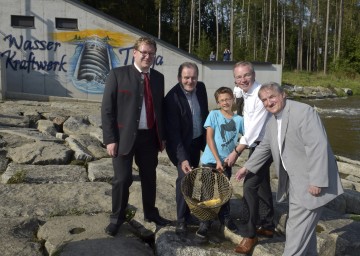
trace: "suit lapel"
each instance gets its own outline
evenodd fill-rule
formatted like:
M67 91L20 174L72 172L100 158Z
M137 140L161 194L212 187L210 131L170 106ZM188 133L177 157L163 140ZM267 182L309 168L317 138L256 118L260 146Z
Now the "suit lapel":
M177 87L177 89L180 101L181 101L181 105L185 107L186 108L187 116L189 120L192 120L191 107L190 109L189 103L185 94L181 87L181 86L178 82Z
M278 129L277 122L274 116L271 116L271 119L269 121L271 125L270 127L271 129L271 135L273 139L274 137L274 142L276 146L275 148L276 150L277 151L273 153L279 154L278 140L277 139L278 133Z
M289 118L289 110L290 112L289 102L286 102L282 116L281 133L281 149L283 149L284 142L286 133L288 128Z
M279 159L278 158L279 163L278 176L279 180L278 187L277 199L279 202L283 202L288 196L289 183L289 179L287 171L285 170L282 163L282 159L277 139L278 133L277 135L278 129L274 129L274 133L273 136L275 136L277 145L276 150L277 148ZM283 152L283 148L285 139L285 136L287 132L289 120L289 107L287 103L286 104L282 114L280 142L281 152ZM277 122L278 121L274 118L275 127L278 127Z
M157 83L157 76L154 69L151 68L150 71L150 77L149 75L150 81L150 88L153 96L154 95L158 92L158 91L156 87Z

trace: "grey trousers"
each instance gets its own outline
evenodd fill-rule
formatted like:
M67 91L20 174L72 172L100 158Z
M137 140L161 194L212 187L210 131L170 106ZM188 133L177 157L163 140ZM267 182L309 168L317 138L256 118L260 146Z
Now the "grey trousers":
M317 252L316 226L321 216L324 207L320 207L313 210L309 210L304 207L297 202L299 201L294 199L294 192L292 191L290 185L290 189L289 193L290 197L289 204L289 214L288 219L286 225L286 241L283 256L313 256L318 255Z

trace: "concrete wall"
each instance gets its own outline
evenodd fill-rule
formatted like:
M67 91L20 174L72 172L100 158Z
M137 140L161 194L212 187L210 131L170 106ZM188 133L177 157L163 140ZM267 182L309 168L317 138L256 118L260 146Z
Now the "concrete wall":
M216 105L213 95L217 88L221 86L225 86L233 88L235 84L234 85L233 69L234 63L222 62L206 62L202 67L202 76L205 83L207 87L207 91L208 95L210 108L214 108ZM273 81L281 84L281 80L282 70L281 65L274 65L270 63L253 63L255 71L256 80L262 83Z
M5 66L7 81L7 97L27 98L36 97L44 98L61 97L88 100L101 101L104 84L104 80L109 69L119 66L131 64L133 60L132 55L133 42L140 36L147 34L119 21L77 1L65 0L1 0L0 19L0 56ZM232 69L234 62L204 62L192 55L160 40L157 40L158 49L154 67L165 75L166 91L177 83L177 71L180 64L185 61L195 62L199 67L200 72L199 79L205 82L208 90L210 104L214 106L213 93L219 86L228 86L232 88L234 84ZM267 63L256 63L255 67L257 79L261 82L272 81L281 83L281 66ZM35 28L15 28L10 25L11 15L20 15L35 16ZM55 18L70 18L78 20L78 31L56 29ZM91 68L84 60L87 55L94 64ZM92 72L93 67L100 70ZM107 59L101 62L103 58Z
M4 59L0 59L0 100L4 100L6 97L6 74L5 61Z

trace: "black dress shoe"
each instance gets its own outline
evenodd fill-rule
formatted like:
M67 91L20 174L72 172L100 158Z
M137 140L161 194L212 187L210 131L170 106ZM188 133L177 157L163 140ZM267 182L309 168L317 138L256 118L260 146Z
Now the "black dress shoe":
M191 215L186 219L186 224L191 225L193 225L198 226L200 223L200 221L195 217Z
M158 216L151 218L145 218L143 219L147 222L153 222L157 225L161 226L165 226L171 223L171 221L164 218L159 215Z
M178 222L176 228L175 232L178 234L182 234L187 232L187 224L184 222Z
M110 223L105 229L106 234L107 234L111 236L115 236L118 232L121 225L122 224L118 224Z

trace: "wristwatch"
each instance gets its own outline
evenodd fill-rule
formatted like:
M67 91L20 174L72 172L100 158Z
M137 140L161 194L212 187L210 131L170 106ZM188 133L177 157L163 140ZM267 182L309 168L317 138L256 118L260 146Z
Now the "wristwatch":
M241 154L241 152L237 151L235 146L234 151L236 152L237 156L240 156Z

